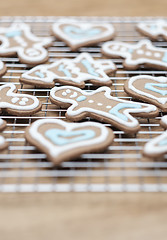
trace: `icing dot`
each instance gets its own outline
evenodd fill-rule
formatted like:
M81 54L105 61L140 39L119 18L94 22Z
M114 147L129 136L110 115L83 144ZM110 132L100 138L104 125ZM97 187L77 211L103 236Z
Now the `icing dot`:
M119 49L119 45L115 45L113 46L112 47L113 50L118 50Z
M21 101L28 102L28 98L25 97L21 99L23 100Z
M91 103L95 102L92 100L87 101L90 103Z
M128 49L126 47L121 47L120 51L124 52Z
M20 99L18 97L15 97L11 99L12 104L13 103L15 103Z
M66 93L71 93L71 91L72 90L68 89L67 88Z
M21 101L20 100L19 105L25 106L23 105L26 105L25 101Z
M158 53L154 53L155 58L156 57L160 57L161 56L160 53L156 52Z
M143 50L139 49L138 51L137 49L137 54L143 54L145 52Z
M65 96L68 94L65 92L63 92L62 95Z
M100 106L104 105L101 103L96 104L99 106Z
M149 51L147 51L146 54L146 56L151 56L153 54Z
M77 92L74 92L70 97L70 98L74 98L77 97L78 93L77 95Z
M105 107L108 109L112 107L112 106L109 105Z

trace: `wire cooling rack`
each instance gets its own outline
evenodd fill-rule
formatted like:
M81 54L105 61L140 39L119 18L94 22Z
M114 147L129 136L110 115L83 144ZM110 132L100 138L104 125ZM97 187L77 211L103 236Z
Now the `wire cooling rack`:
M0 85L12 81L17 87L19 92L31 94L39 98L42 102L42 110L34 115L29 117L12 116L6 115L0 116L7 121L7 127L2 134L7 140L10 148L0 153L0 192L67 192L71 191L82 192L118 192L127 191L131 192L146 191L150 191L154 192L161 191L167 192L167 163L165 159L161 159L151 160L143 157L141 151L145 143L152 138L162 133L163 131L159 124L159 119L163 115L161 111L159 117L152 119L148 119L138 118L141 125L141 130L135 135L127 135L123 132L113 128L116 137L113 145L108 147L107 151L103 153L98 153L84 154L76 160L67 161L56 167L50 162L46 161L46 155L37 151L35 147L27 144L24 137L25 128L37 119L46 118L65 119L65 110L57 109L49 100L50 89L38 89L28 85L20 85L19 78L21 74L29 69L27 65L19 63L18 57L6 58L1 58L6 63L8 70L6 74L0 79ZM152 22L157 18L131 18L105 17L101 18L97 17L76 17L77 21L107 22L113 24L116 30L117 34L116 40L134 43L143 38L135 29L136 24L143 21ZM124 99L132 99L124 93L123 88L124 82L132 76L140 74L148 74L154 76L167 76L167 71L157 71L141 68L136 71L128 71L123 69L121 59L113 59L118 68L116 75L110 77L113 81L112 90L112 95ZM39 36L49 36L49 32L51 24L57 21L59 17L2 17L0 20L0 26L9 26L13 21L18 22L27 22L32 28L33 33ZM81 47L78 52L71 52L69 48L62 42L55 39L53 46L49 48L49 62L53 62L58 58L66 57L71 58L76 57L79 52L89 52L97 59L102 57L100 50L101 43L94 47ZM154 46L167 47L167 43L162 40L158 42L154 42ZM84 90L92 90L96 89L93 85L87 83ZM111 127L108 123L104 125Z

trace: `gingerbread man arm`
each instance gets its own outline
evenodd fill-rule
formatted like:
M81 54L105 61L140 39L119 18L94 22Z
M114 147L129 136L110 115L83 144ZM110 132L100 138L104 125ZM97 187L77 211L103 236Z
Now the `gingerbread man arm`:
M8 145L7 142L6 142L4 137L0 135L0 150L1 150L5 149ZM0 131L2 131L6 126L6 121L5 121L0 118Z
M0 97L1 95L0 102L0 109L1 109L11 114L22 115L30 115L34 113L39 111L41 108L41 104L38 99L34 96L33 96L26 94L19 94L15 92L17 91L15 85L11 83L7 83L9 84L5 84L0 87Z

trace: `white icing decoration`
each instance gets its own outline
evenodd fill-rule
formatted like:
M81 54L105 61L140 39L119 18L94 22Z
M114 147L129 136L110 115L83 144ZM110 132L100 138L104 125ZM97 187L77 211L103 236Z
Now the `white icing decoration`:
M90 92L86 92L78 88L74 87L70 87L73 91L77 91L81 93L81 95L90 96L91 96L100 92L104 92L105 97L109 100L114 100L118 102L119 103L125 103L129 104L130 103L135 103L145 108L134 108L124 109L123 114L131 121L125 121L118 117L107 112L106 112L89 107L82 107L77 110L74 109L80 104L78 102L73 99L64 99L55 95L56 92L67 88L66 86L61 86L63 87L56 87L52 88L50 94L52 98L61 102L73 104L67 109L67 114L70 116L76 116L81 114L85 112L95 113L95 114L109 118L119 122L119 123L131 128L138 126L138 121L129 113L148 113L156 111L157 109L154 105L142 103L131 101L122 100L111 96L111 89L108 87L101 87L94 91Z
M147 52L145 53L147 56L151 56L153 54L149 51L145 51Z
M74 92L70 97L70 98L74 98L77 97L78 93L77 95L77 92Z
M68 94L65 92L63 92L62 95L65 96Z
M16 90L16 86L15 85L11 83L8 83L1 86L0 87L0 92L4 90L2 89L8 88L10 88L9 89L6 94L7 97L11 98L11 103L6 101L3 101L3 99L1 99L0 104L0 109L3 108L8 108L23 111L36 109L39 105L40 103L38 99L34 96L33 96L26 94L22 94L14 93L14 90ZM21 107L22 103L21 101L21 105L19 101L20 106L15 104L12 104L12 100L14 97L14 99L18 98L21 99L22 102L24 97L25 98L30 100L30 99L34 102L30 105L27 105L23 107L22 106ZM25 101L24 102L25 104Z
M140 49L138 50L137 51L138 54L143 54L144 52L144 51Z
M72 90L68 89L67 88L66 93L71 93L71 91Z
M137 26L137 28L144 32L149 34L150 35L155 38L158 38L160 35L163 36L167 37L167 31L163 28L166 27L167 27L167 22L163 20L160 20L156 21L152 23L139 23Z
M0 147L5 144L5 140L3 136L0 136Z
M40 62L44 60L48 56L48 52L47 51L44 47L52 43L53 39L50 37L37 37L31 32L30 28L27 24L23 23L14 23L9 27L0 27L0 40L2 43L0 46L0 53L2 56L4 52L4 54L16 52L20 58L32 63ZM25 37L19 36L15 36L13 37L16 42L16 46L11 47L10 44L10 38L5 35L11 32L15 32L19 31L23 34L25 35ZM32 47L27 49L26 48L28 45L25 39L29 39L32 43ZM32 49L37 52L36 53L32 58L32 54L28 55L28 53L32 53L31 49Z
M163 57L166 53L167 56L167 52L165 48L155 47L152 45L151 41L147 40L142 40L135 44L130 44L122 42L110 41L103 44L102 47L103 53L109 56L116 56L120 57L125 58L125 61L126 65L133 66L137 66L143 64L153 64L155 68L155 65L160 66L167 68L167 62L162 62L164 61L156 59L152 59L146 58L146 53L145 56L140 57L137 59L136 60L132 59L132 53L130 52L139 49L144 45L146 46L147 50L157 52L157 51L163 53ZM121 47L124 46L131 50L131 51L123 52L119 51L114 51L109 47L114 45L121 46Z
M160 57L160 53L156 52L158 53L154 53L155 58L156 57Z
M71 60L72 59L61 59L49 65L41 65L37 66L26 72L22 74L22 78L30 81L33 80L46 83L52 83L54 79L55 80L57 79L69 81L76 83L80 83L86 81L94 79L104 83L110 81L110 78L106 73L107 70L115 71L116 67L114 63L110 60L106 59L94 60L90 54L88 53L81 53L75 58ZM77 64L81 62L85 59L93 65L96 70L96 73L100 76L96 76L91 74L87 72L81 72L81 68L78 68ZM63 64L67 66L66 68L70 71L75 75L74 77L62 76L54 73L51 69L55 68L61 64ZM30 74L37 72L39 72L38 71L46 74L46 77L41 78L37 76L33 76Z
M12 103L16 103L19 99L18 97L15 97L11 99Z
M67 40L71 45L76 46L83 45L89 41L98 42L103 38L107 38L109 39L113 38L114 32L115 32L113 27L112 24L104 23L93 23L87 22L85 23L79 22L73 19L63 19L63 18L53 24L52 29L55 34L60 36L63 40ZM102 27L106 28L106 31L99 33L98 35L86 37L86 36L82 39L77 39L72 38L65 33L60 28L62 24L66 24L70 25L70 24L74 25L79 29L84 30L82 31L88 30L94 28Z
M96 104L99 106L100 106L104 105L101 103Z
M91 103L95 102L92 100L87 101L90 103Z
M109 105L105 107L107 108L108 109L112 108L113 107Z
M146 92L140 90L135 87L134 86L133 84L136 80L141 79L147 79L155 81L159 83L167 83L167 78L165 77L154 77L147 75L141 75L139 76L135 76L129 79L128 84L129 89L130 89L135 92L143 96L146 96L147 97L155 100L162 104L165 104L167 101L167 97L163 96L165 97L158 97L158 98L155 96Z
M58 156L62 153L71 149L76 148L82 146L88 146L101 143L105 141L108 137L109 136L109 132L106 127L99 123L94 122L76 123L68 123L58 119L41 119L43 120L38 120L36 121L32 124L31 125L29 129L29 132L33 139L34 139L39 142L42 146L47 147L47 148L49 151L50 155L54 156L52 157ZM99 129L101 134L99 136L89 140L85 141L77 142L66 145L60 146L54 146L56 145L46 139L42 134L40 134L38 130L40 126L41 126L44 124L55 124L59 124L62 126L67 130L65 131L70 131L74 130L78 128L85 127L95 127Z

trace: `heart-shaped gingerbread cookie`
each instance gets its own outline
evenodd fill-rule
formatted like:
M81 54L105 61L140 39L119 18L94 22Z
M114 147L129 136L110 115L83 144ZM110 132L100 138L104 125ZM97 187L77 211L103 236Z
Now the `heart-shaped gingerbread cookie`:
M78 48L82 46L86 46L98 43L98 42L105 41L113 39L115 30L111 24L103 23L95 23L81 22L79 23L73 20L61 19L62 20L53 24L52 29L53 35L62 40L74 51L78 49Z
M40 150L46 154L48 159L52 161L56 164L58 164L63 161L69 160L69 159L78 157L80 154L94 151L98 152L103 150L109 146L113 140L114 136L113 131L99 123L92 122L78 123L68 123L61 120L55 119L43 119L34 122L31 126L27 128L25 136L28 142L36 146Z

